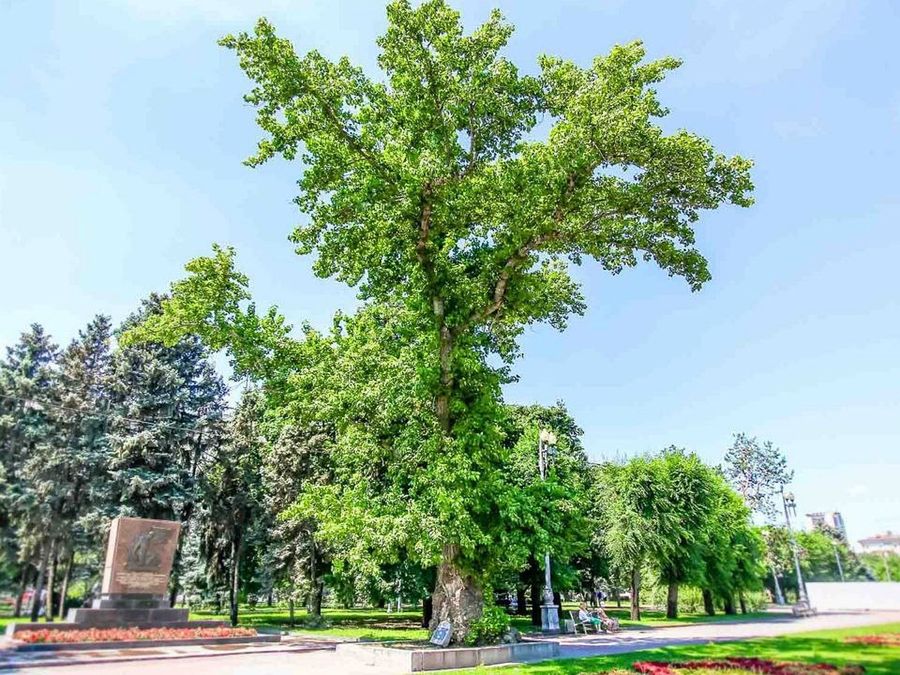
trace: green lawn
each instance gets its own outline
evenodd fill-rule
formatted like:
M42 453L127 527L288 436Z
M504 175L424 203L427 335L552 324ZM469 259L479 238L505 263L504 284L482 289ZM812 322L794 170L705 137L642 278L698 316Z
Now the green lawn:
M427 631L421 628L419 611L404 611L400 613L389 613L379 609L323 609L323 614L330 626L323 628L310 628L303 625L307 615L302 608L295 613L295 626L290 626L289 611L283 607L258 607L254 609L242 606L239 617L239 624L259 628L279 628L298 633L372 640L418 640L427 638ZM769 618L776 615L760 613L737 616L694 614L686 615L676 620L666 619L664 612L655 610L643 610L641 622L634 622L627 618L628 609L611 608L607 610L610 615L619 618L623 627L656 627L682 625L693 623L724 620ZM531 625L529 616L513 616L510 623L522 632L533 632L540 629ZM227 620L227 614L215 614L211 612L195 612L190 617L194 619L216 619ZM577 609L577 605L565 606L561 618L568 618L568 609Z
M828 662L838 666L863 665L869 674L888 675L900 673L900 648L843 643L843 638L855 635L869 635L883 633L900 633L900 623L877 626L797 634L783 637L649 650L609 656L574 659L564 659L517 666L470 669L456 672L498 675L573 675L609 672L618 669L628 669L635 661L662 661L733 657L755 657L780 661L809 662Z
M324 609L323 614L329 625L323 628L311 628L303 625L307 615L303 608L296 610L294 627L290 625L289 613L286 607L272 607L258 606L255 610L242 605L239 616L241 625L265 629L281 629L304 634L374 640L425 640L429 634L419 626L420 612L415 610L392 613L379 609ZM719 615L712 617L700 614L685 615L676 620L667 620L663 612L655 610L643 610L641 622L633 622L628 619L628 609L607 608L609 615L619 618L623 627L658 627L710 621L732 620L736 618L757 619L772 616L763 613L734 617ZM511 624L522 632L533 632L540 629L531 625L529 616L513 616ZM228 620L227 614L199 611L191 614L191 619L209 619ZM0 616L0 630L14 620L8 616ZM566 604L560 618L568 618L568 609L577 609L577 605ZM26 617L17 620L27 621Z
M241 607L239 615L239 625L261 628L278 628L304 634L374 640L419 640L428 638L428 631L420 627L421 614L417 611L408 611L388 613L380 609L323 609L323 615L329 626L322 628L312 628L303 625L307 616L305 610L301 609L295 613L295 625L291 626L288 608L278 607L258 607L254 609ZM193 612L190 619L214 619L227 620L227 614L216 614L212 612Z

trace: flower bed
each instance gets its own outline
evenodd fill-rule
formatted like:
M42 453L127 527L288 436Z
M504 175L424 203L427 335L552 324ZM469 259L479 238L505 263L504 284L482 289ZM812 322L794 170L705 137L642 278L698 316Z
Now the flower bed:
M865 671L861 666L838 667L827 663L799 663L777 662L754 658L725 658L723 659L681 662L635 662L632 667L635 671L644 675L680 675L678 671L705 670L703 671L716 670L744 671L748 673L767 675L792 675L825 674L833 673L845 675L856 675Z
M844 639L844 643L855 644L860 644L874 646L883 646L900 647L900 634L887 634L849 637Z
M30 644L47 643L72 643L150 641L245 637L257 637L256 629L225 627L205 627L203 628L97 628L78 630L57 631L44 629L17 631L14 638Z

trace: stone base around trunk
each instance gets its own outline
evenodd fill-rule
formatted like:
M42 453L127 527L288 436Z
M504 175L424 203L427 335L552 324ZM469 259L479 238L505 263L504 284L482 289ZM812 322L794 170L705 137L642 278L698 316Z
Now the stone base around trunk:
M401 673L420 672L474 667L482 665L493 665L534 661L559 657L559 642L534 641L483 647L473 647L421 649L406 649L391 647L387 644L341 643L336 646L337 654L354 658L363 664L394 670Z

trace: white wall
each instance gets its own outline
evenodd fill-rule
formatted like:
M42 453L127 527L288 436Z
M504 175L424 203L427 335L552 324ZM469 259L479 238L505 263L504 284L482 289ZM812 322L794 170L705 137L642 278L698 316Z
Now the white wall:
M821 611L836 610L900 610L900 582L812 582L806 584L811 606Z

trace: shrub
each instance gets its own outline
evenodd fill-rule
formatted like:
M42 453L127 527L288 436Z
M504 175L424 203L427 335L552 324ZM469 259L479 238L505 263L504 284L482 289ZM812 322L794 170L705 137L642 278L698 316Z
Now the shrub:
M492 604L484 606L482 616L471 624L465 639L466 645L478 645L495 644L499 642L509 626L509 619L505 610L501 607Z

